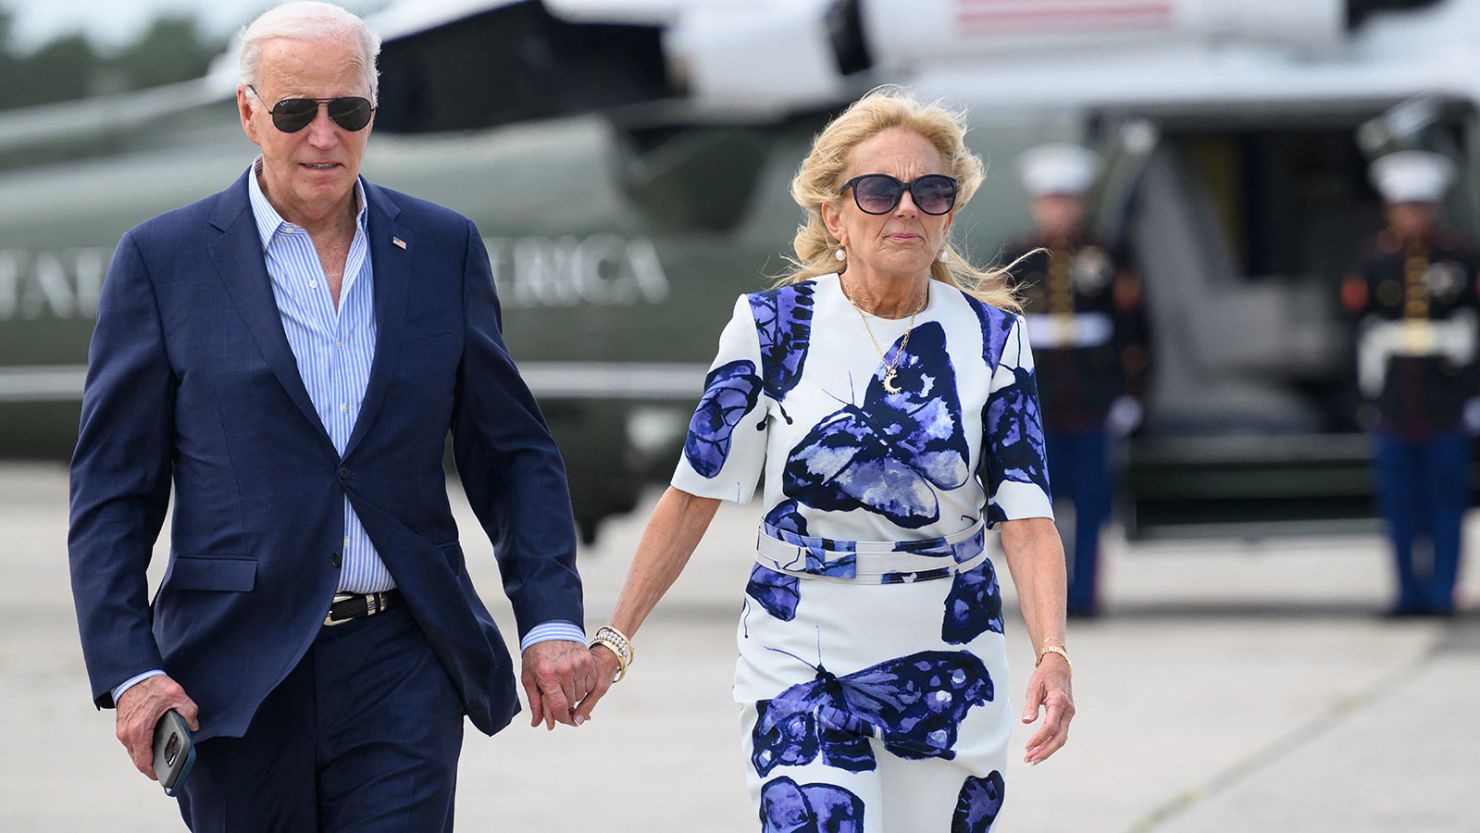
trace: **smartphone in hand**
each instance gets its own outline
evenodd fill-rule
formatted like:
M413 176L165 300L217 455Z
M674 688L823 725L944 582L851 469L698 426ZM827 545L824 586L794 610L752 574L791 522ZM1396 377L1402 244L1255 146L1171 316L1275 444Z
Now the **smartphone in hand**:
M164 714L156 726L153 744L153 770L166 795L173 797L178 794L193 765L196 755L192 735L185 720L178 712L172 709Z

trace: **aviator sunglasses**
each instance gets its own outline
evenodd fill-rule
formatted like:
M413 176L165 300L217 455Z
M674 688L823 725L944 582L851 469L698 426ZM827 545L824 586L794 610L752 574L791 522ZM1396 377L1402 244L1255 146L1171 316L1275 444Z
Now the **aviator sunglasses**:
M298 132L311 124L317 116L320 104L326 105L329 118L341 128L354 132L364 129L368 124L376 108L366 98L354 96L325 99L303 98L289 98L278 101L270 110L272 122L279 131L286 133ZM253 95L263 100L254 86L248 85Z
M839 190L839 195L853 189L855 202L860 210L868 214L879 215L890 213L897 207L905 191L910 192L915 205L922 212L932 215L941 215L950 211L954 205L957 193L957 182L953 177L935 174L922 176L907 184L888 174L866 174L849 179Z

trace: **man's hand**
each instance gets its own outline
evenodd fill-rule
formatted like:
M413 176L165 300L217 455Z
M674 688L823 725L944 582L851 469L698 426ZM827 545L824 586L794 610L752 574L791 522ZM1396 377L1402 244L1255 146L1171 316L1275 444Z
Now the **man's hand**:
M574 709L595 684L595 668L585 644L567 640L548 640L531 645L523 652L521 680L529 700L532 714L531 727L544 723L552 731L556 722L577 726L584 722L584 716L577 720Z
M168 676L160 675L145 679L126 690L116 705L116 736L128 751L137 769L152 780L156 780L153 770L153 741L155 729L161 717L170 709L178 711L192 731L199 731L198 707L186 694L182 687Z

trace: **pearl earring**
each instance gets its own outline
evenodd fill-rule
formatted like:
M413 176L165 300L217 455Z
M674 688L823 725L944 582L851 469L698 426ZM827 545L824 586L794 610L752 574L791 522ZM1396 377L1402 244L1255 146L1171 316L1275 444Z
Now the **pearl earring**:
M846 260L847 255L845 249L840 247L834 253L835 260L840 262Z
M942 264L948 262L949 257L948 254L948 250L943 248L940 252L939 256L939 260Z

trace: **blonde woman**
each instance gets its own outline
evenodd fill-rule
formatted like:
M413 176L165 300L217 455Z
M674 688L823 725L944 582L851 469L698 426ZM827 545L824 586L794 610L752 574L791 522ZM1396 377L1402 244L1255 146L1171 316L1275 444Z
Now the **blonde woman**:
M649 521L609 625L598 632L592 651L601 681L577 712L582 721L631 660L631 637L683 568L722 500L745 501L763 476L765 514L737 635L740 652L733 694L741 705L749 787L763 830L817 829L850 833L985 833L1002 806L1007 743L1013 726L999 586L984 541L987 528L998 528L1037 656L1021 720L1031 723L1046 708L1044 723L1028 742L1026 761L1037 765L1063 746L1074 710L1064 633L1065 563L1052 517L1031 353L1016 304L994 272L972 268L950 244L951 222L983 181L981 160L964 147L962 117L896 89L881 89L855 103L822 130L791 187L807 218L795 237L795 271L780 287L738 298L691 425L677 471Z

